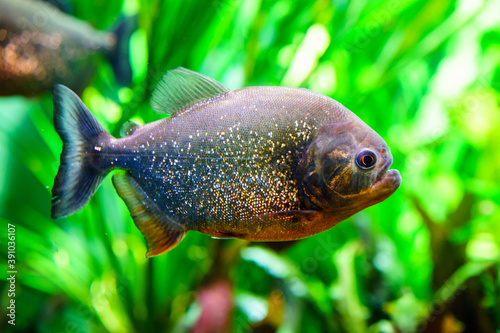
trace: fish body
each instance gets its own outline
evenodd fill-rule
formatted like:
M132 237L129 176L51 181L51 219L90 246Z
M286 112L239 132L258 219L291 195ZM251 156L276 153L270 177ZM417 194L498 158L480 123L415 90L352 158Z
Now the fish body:
M276 241L300 239L327 230L358 211L387 198L399 187L401 179L397 170L387 171L392 162L390 151L382 138L351 112L333 99L306 89L282 87L251 87L230 91L219 83L201 75L184 69L177 69L166 73L153 95L153 109L173 116L143 126L129 127L128 136L117 140L104 131L74 94L59 85L55 90L55 125L63 140L61 166L53 190L53 217L66 216L81 208L89 199L104 176L113 169L125 170L114 175L113 181L118 193L125 201L135 222L146 238L150 256L165 252L177 244L188 230L195 230L215 237L244 239L258 241ZM358 159L362 154L365 162L374 162L366 169L360 169ZM74 132L76 126L86 131L85 136ZM83 186L89 193L81 193L82 185L78 178L84 179Z
M23 1L11 0L0 0L0 95L4 96L18 94L29 96L34 96L51 90L53 85L57 83L63 84L78 92L82 91L94 75L98 59L102 56L107 56L113 67L117 80L123 84L127 84L131 79L131 71L128 59L128 40L135 27L134 19L125 20L112 32L95 30L91 25L61 12L51 5L43 2L27 0Z

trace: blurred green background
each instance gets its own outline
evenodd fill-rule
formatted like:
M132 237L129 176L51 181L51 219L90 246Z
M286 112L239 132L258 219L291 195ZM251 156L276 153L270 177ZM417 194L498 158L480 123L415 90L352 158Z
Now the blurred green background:
M62 144L53 127L51 93L35 100L15 96L0 98L0 263L6 268L8 222L16 226L16 331L52 332L202 332L226 330L230 332L500 332L500 1L443 1L249 0L124 1L72 0L72 14L99 29L109 29L120 16L138 14L139 28L130 39L134 84L124 88L117 87L109 64L105 60L81 97L105 128L116 136L125 120L146 123L160 118L148 107L152 88L166 70L181 66L203 73L233 89L253 85L283 85L309 88L335 98L355 113L387 141L395 158L393 167L401 171L404 183L391 198L358 214L326 232L295 243L258 244L234 240L218 240L190 231L183 242L168 254L146 260L145 243L107 177L87 207L67 219L50 219L50 191L57 171ZM0 331L13 331L6 318L7 294L6 269L1 269ZM220 316L216 320L204 311L211 308Z

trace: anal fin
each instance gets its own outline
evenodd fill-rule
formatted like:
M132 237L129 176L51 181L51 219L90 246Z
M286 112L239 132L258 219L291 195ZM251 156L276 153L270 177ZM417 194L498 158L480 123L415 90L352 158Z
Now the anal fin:
M118 194L124 201L129 210L134 222L145 238L148 249L146 257L156 256L164 253L175 247L185 236L186 229L163 214L154 202L150 200L138 183L126 172L118 172L113 175L113 184Z

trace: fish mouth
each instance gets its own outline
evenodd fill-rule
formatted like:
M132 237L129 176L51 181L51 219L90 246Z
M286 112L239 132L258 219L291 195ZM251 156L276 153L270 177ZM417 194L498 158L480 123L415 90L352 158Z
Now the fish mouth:
M399 171L395 169L389 169L392 164L392 158L386 161L377 176L372 186L374 188L385 188L391 190L391 193L395 191L400 185L402 180Z
M402 179L399 171L395 169L388 170L389 165L380 172L377 176L376 180L371 187L367 193L368 199L365 205L367 207L378 203L383 201L392 195L400 186Z
M388 171L390 166L392 165L393 160L392 158L388 158L385 162L381 168L381 169L377 175L376 179L375 179L374 183L376 183L382 179Z
M381 187L381 186L389 188L395 190L400 186L402 179L399 171L395 169L390 169L385 172L380 174L377 178L377 179L373 185L375 187Z
M374 205L383 201L392 195L400 186L402 179L399 171L395 169L388 169L390 163L381 170L377 176L376 180L368 190L352 197L352 201L343 208L337 208L336 213L348 213L351 215L367 207Z

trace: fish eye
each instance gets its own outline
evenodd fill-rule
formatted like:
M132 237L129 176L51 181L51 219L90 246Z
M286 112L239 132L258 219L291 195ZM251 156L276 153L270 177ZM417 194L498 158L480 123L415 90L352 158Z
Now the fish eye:
M372 151L367 149L362 151L358 154L358 155L356 159L357 165L362 169L368 169L373 168L377 161L377 157L376 154Z

